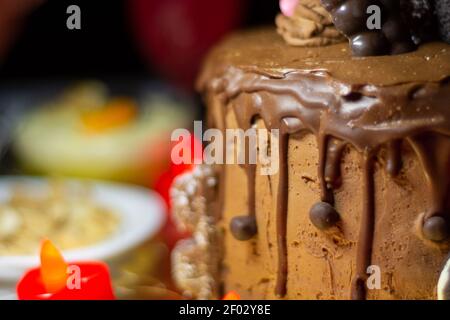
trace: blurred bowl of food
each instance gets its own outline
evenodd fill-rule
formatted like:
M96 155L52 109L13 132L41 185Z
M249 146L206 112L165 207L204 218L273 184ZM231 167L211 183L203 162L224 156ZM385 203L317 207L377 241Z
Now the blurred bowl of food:
M21 170L29 174L34 174L120 181L150 186L169 163L171 142L170 136L173 129L189 126L193 114L189 99L164 90L155 85L142 86L142 92L128 92L128 90L115 90L112 85L106 85L102 82L88 81L54 90L46 97L34 102L33 107L26 107L17 122L11 138L11 148Z
M12 177L0 177L0 299L14 298L14 286L26 270L39 265L39 248L42 238L49 238L61 249L66 260L73 261L102 260L108 263L114 277L116 262L153 236L159 231L165 220L164 203L157 194L145 188L115 183L108 183L89 180L62 180L54 181L42 178L24 177Z

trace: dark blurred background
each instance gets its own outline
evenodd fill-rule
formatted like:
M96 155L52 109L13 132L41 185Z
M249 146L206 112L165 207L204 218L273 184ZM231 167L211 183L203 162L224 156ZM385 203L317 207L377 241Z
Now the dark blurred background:
M195 7L195 0L122 0L83 0L47 0L27 14L14 27L15 38L0 64L0 82L18 82L28 79L46 77L61 78L126 76L141 77L162 77L171 78L170 71L165 73L156 67L159 63L156 56L170 55L170 47L162 48L150 58L146 49L145 27L149 28L152 23L156 29L151 36L155 38L164 37L167 32L164 27L167 22L156 22L159 15L158 10L163 10L161 3L178 2L187 4L187 15L191 14L194 28L202 28L202 24L195 21L201 19L208 20L208 15L219 16L235 29L266 24L271 24L278 9L278 0L240 0L208 1L211 8L232 7L236 17L232 17L225 9L220 12L199 12ZM66 25L66 8L72 4L80 5L82 26L81 30L67 30ZM211 44L207 34L200 34L198 40L201 46ZM222 27L205 23L204 29L220 29ZM174 25L169 33L178 28L182 35L183 25ZM147 16L143 11L148 10ZM153 40L158 44L159 39ZM219 30L215 33L223 32Z

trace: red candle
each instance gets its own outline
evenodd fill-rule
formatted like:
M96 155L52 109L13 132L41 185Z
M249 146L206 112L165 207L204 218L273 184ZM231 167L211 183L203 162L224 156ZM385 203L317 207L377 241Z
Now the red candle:
M106 264L101 262L83 262L67 264L58 250L49 240L44 240L41 247L41 266L27 271L17 285L17 295L20 300L111 300L115 299L113 292L108 268Z

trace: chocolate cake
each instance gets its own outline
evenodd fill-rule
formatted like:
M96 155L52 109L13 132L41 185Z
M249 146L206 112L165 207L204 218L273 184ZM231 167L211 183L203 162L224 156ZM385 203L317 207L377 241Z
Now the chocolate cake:
M316 1L300 1L292 12L277 16L278 34L273 27L241 32L227 38L209 54L198 82L198 89L203 93L208 110L208 126L219 130L261 128L280 131L276 143L280 170L274 175L259 175L260 164L234 164L198 165L193 171L178 178L172 189L174 212L181 226L192 231L192 238L179 243L173 254L173 272L180 289L189 297L204 299L217 298L233 289L244 299L425 299L448 298L450 214L450 46L439 39L415 44L402 54L388 50L377 56L355 57L349 44L333 25L333 7Z

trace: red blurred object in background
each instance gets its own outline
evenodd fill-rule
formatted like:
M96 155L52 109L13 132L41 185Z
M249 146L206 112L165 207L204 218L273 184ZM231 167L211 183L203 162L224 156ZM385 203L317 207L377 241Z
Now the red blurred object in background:
M243 16L247 1L241 0L130 0L129 6L133 28L137 38L138 44L144 56L154 67L158 68L164 77L185 88L191 89L202 60L209 49L227 33L239 26Z
M197 151L202 151L202 142L192 134L189 136L183 136L181 142L175 142L180 143L190 149L191 163L189 164L175 164L171 162L168 170L162 173L156 182L154 188L163 198L167 205L168 211L168 219L161 233L164 241L171 250L178 240L188 237L189 233L182 233L178 231L174 223L171 213L170 193L170 188L175 178L179 175L193 169L194 159L202 159L202 153Z

